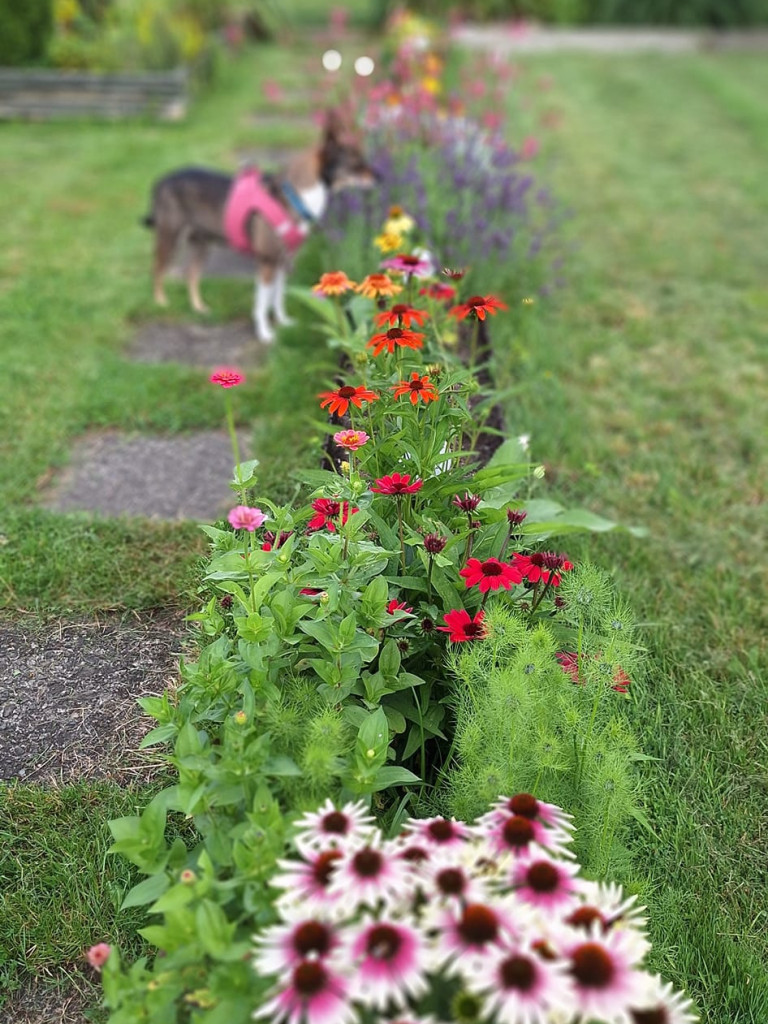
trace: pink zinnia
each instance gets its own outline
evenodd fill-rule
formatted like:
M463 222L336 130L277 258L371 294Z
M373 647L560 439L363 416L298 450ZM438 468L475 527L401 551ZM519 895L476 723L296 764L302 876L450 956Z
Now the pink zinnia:
M268 517L261 509L253 507L243 506L237 506L230 511L228 515L228 520L231 526L235 529L243 529L249 532L253 532L264 524Z
M90 965L99 971L109 957L111 952L111 948L109 944L102 942L91 946L86 953L86 957Z
M230 388L238 385L244 382L245 378L243 374L237 369L229 367L219 367L213 372L209 378L210 382L219 385L224 388Z
M419 479L415 479L411 484L411 479L410 474L401 474L396 472L389 475L385 476L376 480L374 485L370 488L373 492L385 495L398 495L406 493L414 493L420 490L423 485L423 481Z
M364 445L370 440L370 436L363 431L348 429L337 432L333 436L334 440L339 446L351 451L356 451Z

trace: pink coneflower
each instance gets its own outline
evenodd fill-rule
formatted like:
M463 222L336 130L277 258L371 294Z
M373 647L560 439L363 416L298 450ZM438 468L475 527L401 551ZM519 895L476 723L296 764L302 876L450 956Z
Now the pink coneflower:
M528 849L528 856L513 865L510 881L517 898L527 904L546 911L563 912L574 906L579 897L580 884L576 877L579 870L578 864L552 859L534 846Z
M485 612L481 610L471 617L465 609L457 609L446 613L443 617L446 625L437 627L439 631L449 632L449 641L456 643L486 638L488 631L484 623Z
M554 853L569 857L575 856L567 845L571 837L559 830L545 825L540 821L518 814L494 818L487 832L487 838L492 848L498 853L507 853L515 857L527 858L533 848L533 844L537 844Z
M636 1007L632 1006L629 1010L629 1017L632 1024L694 1024L700 1018L691 1012L692 1002L681 992L674 992L671 983L664 984L661 978L657 976L652 979L650 989L646 1001Z
M631 935L640 957L651 948L644 931L646 920L644 915L645 907L638 904L636 895L625 897L622 887L615 883L583 881L582 886L583 903L566 918L566 922L570 927L585 930L598 926L604 933L614 928L623 930L626 934Z
M104 942L92 945L86 952L86 958L89 964L97 970L101 970L102 966L105 964L111 953L111 946Z
M566 945L564 952L567 959L574 993L573 1010L587 1020L594 1018L611 1020L620 1017L626 1021L629 1006L642 1006L648 989L647 975L635 969L640 959L630 937L621 930L600 934L595 930L587 939Z
M247 506L237 506L230 511L228 515L228 520L231 526L235 529L243 529L249 532L253 532L264 524L268 517L261 509Z
M342 899L349 912L358 907L365 905L374 908L381 902L389 904L407 899L414 887L409 864L398 856L394 848L384 847L379 834L375 834L367 843L347 847L335 868L330 888L331 893Z
M351 451L356 451L364 445L370 440L370 436L363 431L348 429L337 432L333 435L333 439L339 446Z
M481 878L472 873L470 866L466 865L455 849L442 850L434 847L429 859L419 866L419 875L421 879L423 892L429 899L434 897L442 903L453 901L464 903L485 903L489 894Z
M423 487L423 481L419 479L414 479L412 483L410 474L401 474L396 472L378 479L375 482L370 488L372 492L384 495L396 496L408 493L416 493Z
M462 822L440 816L431 818L423 819L410 818L405 827L408 831L408 836L415 840L423 842L430 846L436 846L446 849L452 847L463 847L466 842L472 835L471 827Z
M279 898L278 902L282 905L299 905L305 913L308 909L319 910L334 906L338 894L331 890L331 884L343 855L339 849L331 848L315 853L309 854L301 860L280 860L276 862L283 872L273 877L270 884L275 888L285 890L285 895Z
M331 970L320 960L303 960L292 969L288 982L276 990L270 1000L255 1011L254 1018L269 1017L284 1024L350 1024L357 1018L348 996L348 984L342 977Z
M350 509L348 501L341 502L333 499L318 498L310 504L316 514L307 523L307 530L311 532L327 527L330 532L336 532L338 524L345 525L350 515L360 510L356 506Z
M437 963L453 960L467 956L486 955L493 949L502 947L507 941L516 939L516 931L513 924L513 908L508 899L500 898L492 904L486 902L468 903L461 905L450 905L428 911L429 925L439 928L435 951Z
M223 388L229 388L234 387L244 382L245 378L243 374L235 368L229 367L219 367L214 370L208 379L212 383L217 384Z
M556 805L539 800L529 793L518 793L511 797L502 796L492 805L492 810L483 815L479 822L489 826L496 822L503 821L510 815L519 815L544 824L558 830L569 831L573 830L573 821L571 816Z
M382 262L382 268L392 270L400 273L418 278L423 278L428 277L432 274L434 269L430 261L420 256L413 254L399 254Z
M479 592L484 593L501 588L509 590L513 584L521 583L523 576L515 566L492 557L482 561L476 558L469 558L466 565L458 574L464 579L468 588L478 586Z
M253 963L261 973L268 975L282 973L293 968L303 961L309 959L322 959L331 955L340 945L339 937L332 924L318 917L302 917L297 920L269 927L256 937L257 947Z
M303 855L352 841L357 841L367 837L375 820L367 812L366 805L362 802L348 802L339 810L329 798L316 812L307 812L296 823L297 833L294 839L295 845Z
M503 949L494 949L467 972L465 980L470 991L484 998L483 1020L490 1016L499 1024L543 1024L551 1019L550 1010L562 1011L564 1020L571 1020L572 991L566 965L561 962L544 960L527 944L514 944Z
M349 959L355 964L355 978L350 995L367 1007L384 1011L390 1003L403 1007L409 998L417 999L429 988L425 975L426 963L424 937L420 931L408 925L383 918L378 920L368 920L351 934L348 950Z

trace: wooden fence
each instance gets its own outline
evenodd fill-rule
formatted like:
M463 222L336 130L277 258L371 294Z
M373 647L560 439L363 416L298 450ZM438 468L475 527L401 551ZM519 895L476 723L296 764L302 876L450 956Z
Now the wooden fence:
M83 117L110 119L139 116L151 116L166 120L179 120L185 116L189 98L189 76L185 67L168 71L107 73L71 72L46 69L22 69L0 68L0 119L25 119L44 120Z

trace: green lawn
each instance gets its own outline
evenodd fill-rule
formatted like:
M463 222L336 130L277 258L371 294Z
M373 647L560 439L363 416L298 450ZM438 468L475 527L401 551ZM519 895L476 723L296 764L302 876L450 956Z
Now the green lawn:
M693 994L706 1024L761 1024L768 1019L768 905L765 870L768 833L767 509L768 247L766 243L768 128L768 64L763 54L721 56L603 58L566 56L531 61L530 73L552 72L556 85L547 100L563 112L562 126L544 149L553 160L556 191L573 213L569 231L578 244L566 268L567 287L541 308L537 340L514 367L507 359L506 374L522 376L526 386L509 414L516 429L532 433L533 455L547 464L550 483L567 500L649 528L649 539L595 538L569 546L570 554L590 556L613 570L644 625L650 653L647 677L634 688L634 716L646 753L658 759L645 769L648 810L656 836L637 834L636 869L648 902L657 969Z

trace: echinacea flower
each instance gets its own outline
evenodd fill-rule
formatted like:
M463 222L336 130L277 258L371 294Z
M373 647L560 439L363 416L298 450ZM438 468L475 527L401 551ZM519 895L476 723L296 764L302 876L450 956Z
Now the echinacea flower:
M381 901L386 905L399 903L410 895L413 889L410 865L398 856L394 848L383 843L379 834L375 833L364 843L356 843L345 847L335 867L329 892L342 900L350 913L362 906L376 908Z
M469 318L485 320L487 314L495 315L498 310L507 310L508 306L492 295L486 296L475 295L469 298L465 303L455 306L449 311L449 315L461 320Z
M400 234L404 234L410 232L416 225L416 221L399 206L392 206L389 211L387 220L384 225L385 232L396 232Z
M436 945L437 957L445 961L454 961L449 966L457 967L455 960L469 955L475 957L488 955L492 950L502 947L507 940L515 938L515 928L513 924L512 907L508 898L502 897L492 902L471 902L461 905L447 904L444 909L435 908L430 915L429 924L439 929Z
M553 1018L549 1011L561 1011L563 1020L571 1020L571 987L565 963L547 960L538 955L529 944L514 943L502 949L493 949L466 974L466 985L471 992L484 998L483 1019L491 1018L499 1024L540 1024Z
M357 283L350 280L344 272L340 271L323 273L318 283L313 286L313 291L329 296L335 296L343 294L355 288Z
M348 501L340 502L334 499L317 498L310 504L316 514L309 521L306 527L308 531L316 531L326 527L331 532L336 532L338 521L343 526L347 521L350 515L360 510L356 506L350 509Z
M430 554L438 554L443 551L447 544L448 538L442 535L435 533L429 533L424 536L424 546L426 551Z
M86 959L90 965L98 971L105 964L111 953L111 946L104 942L92 945L86 952Z
M393 305L390 309L377 314L374 318L376 325L380 327L386 325L392 327L396 326L410 328L413 321L421 328L429 315L426 311L419 310L406 304L400 303Z
M409 836L425 843L430 846L437 846L442 848L457 847L462 847L472 834L471 828L462 822L440 816L426 819L410 818L406 824Z
M243 506L237 506L230 511L228 515L228 520L231 526L235 529L244 529L251 533L262 526L268 517L261 509L253 507Z
M572 836L556 827L550 826L535 818L531 818L521 814L514 813L509 815L484 815L477 824L486 829L486 836L491 847L499 854L508 854L515 858L529 858L536 844L556 854L573 858L573 853L568 847Z
M482 816L479 821L485 824L505 819L508 815L516 815L540 822L555 829L569 831L573 830L573 823L572 816L557 806L537 799L531 794L523 792L510 797L502 796L495 802L491 811Z
M403 922L381 918L377 920L368 920L351 935L347 951L350 961L355 964L355 978L350 995L366 1006L384 1011L390 1003L403 1007L409 998L418 999L428 988L426 977L425 937L419 929Z
M416 349L422 348L424 335L399 327L392 327L385 332L373 335L367 343L367 347L373 348L373 353L376 358L385 347L388 353L393 353L397 347Z
M694 1024L699 1018L691 1012L692 1005L691 1000L686 998L682 992L675 992L671 983L664 984L659 976L653 978L649 993L643 1003L629 1008L629 1017L632 1024Z
M357 285L355 290L368 298L378 299L382 297L390 297L396 295L402 290L402 286L394 282L387 274L381 273L374 273L366 276L361 283Z
M437 627L439 631L449 632L449 642L462 642L485 638L487 634L487 628L483 622L485 613L481 610L472 618L465 609L457 609L446 613L443 617L446 625Z
M303 961L309 959L323 959L331 955L340 945L339 938L332 924L319 916L303 916L294 920L269 927L258 935L254 965L263 974L278 974L293 968Z
M419 290L419 295L423 295L438 301L449 302L453 300L456 295L456 288L441 282L437 282L429 285Z
M267 1017L285 1024L351 1024L357 1018L348 996L348 983L318 959L303 960L294 967L289 976L273 992L272 997L254 1012L255 1019Z
M614 1019L622 1015L625 1020L630 1006L642 1006L648 987L647 976L636 969L642 955L638 956L638 950L631 937L622 931L614 930L601 934L594 932L585 940L569 943L564 950L568 963L574 994L572 1009L584 1019Z
M439 393L434 384L430 382L428 375L420 376L418 372L413 371L410 381L402 380L392 387L395 399L408 394L412 404L416 405L420 399L426 404L430 401L436 401L439 397Z
M512 868L511 881L518 899L527 904L547 912L562 912L576 903L580 889L580 884L576 877L579 867L571 862L556 860L546 855L543 851L531 846L528 851L528 859L516 861Z
M554 587L559 587L563 572L572 570L574 566L565 556L554 552L535 552L529 556L517 553L513 556L515 565L526 579L531 583L542 581L546 584L550 583Z
M364 445L370 440L370 436L363 431L349 429L335 433L333 436L334 441L341 447L351 451L356 451Z
M434 846L427 858L417 867L421 883L421 890L428 900L433 897L442 903L457 901L463 903L484 903L489 895L481 877L474 874L469 866L463 863L454 850L443 850Z
M387 269L393 270L400 273L414 276L418 278L429 277L433 272L433 267L431 262L423 257L415 254L399 254L382 262L381 266Z
M343 854L340 849L333 847L321 851L308 853L300 860L281 860L277 862L282 871L271 879L270 883L274 888L284 890L285 894L277 899L278 904L285 909L297 907L300 913L324 911L333 907L338 895L335 891L331 891L331 883Z
M513 584L521 583L523 576L515 566L492 557L482 561L476 558L468 558L467 565L458 573L465 581L467 587L478 586L479 592L484 593L501 588L509 590Z
M303 854L337 845L346 842L364 839L369 834L374 820L367 812L367 808L362 801L347 803L338 810L329 797L315 812L307 812L295 824L298 831L294 839L297 849Z
M318 397L322 399L320 403L320 408L328 408L329 414L342 416L347 413L350 403L358 408L362 408L362 401L371 402L380 398L377 394L363 386L344 385L333 391L321 392Z
M468 514L476 510L481 500L480 495L474 495L466 491L463 497L457 495L453 498L451 503L455 506Z
M219 367L213 371L209 378L209 382L216 384L226 389L237 386L244 382L245 378L243 374L235 368L227 367Z
M402 474L395 472L391 474L377 479L370 489L372 492L384 495L396 496L408 493L417 493L423 486L423 481L419 479L414 479L412 483L410 474Z

